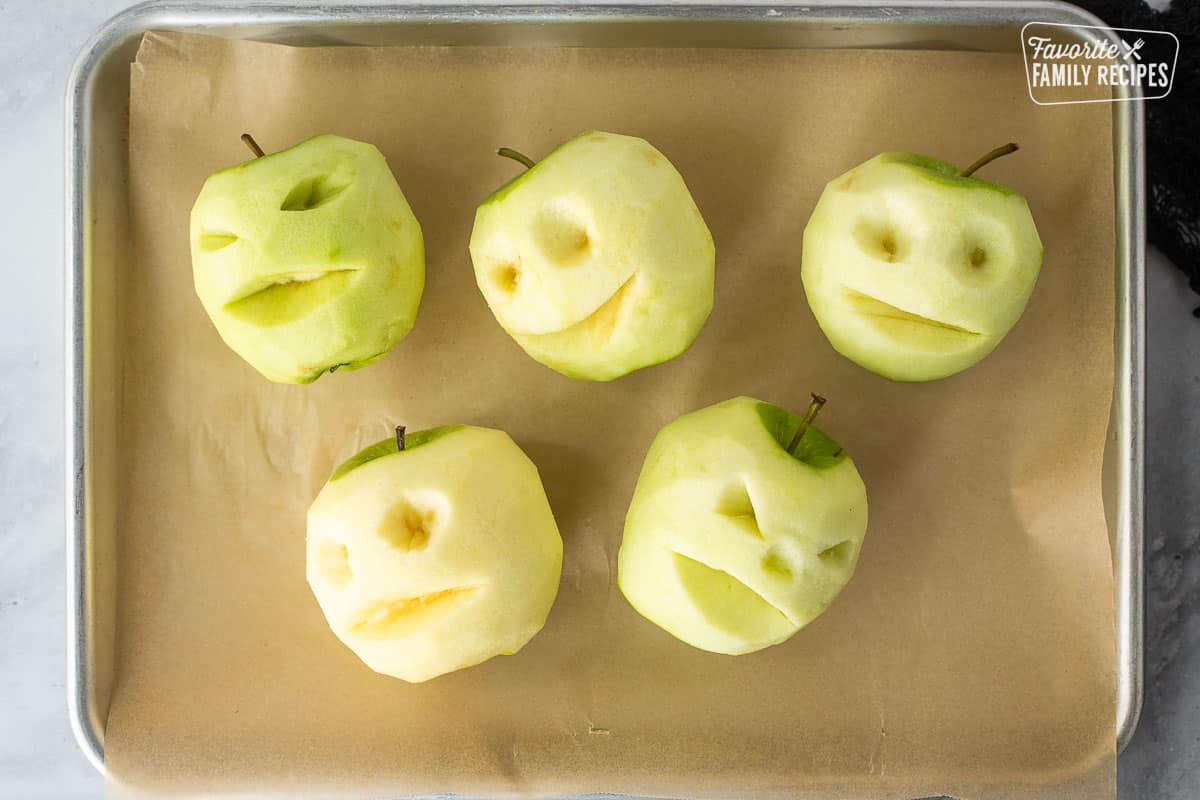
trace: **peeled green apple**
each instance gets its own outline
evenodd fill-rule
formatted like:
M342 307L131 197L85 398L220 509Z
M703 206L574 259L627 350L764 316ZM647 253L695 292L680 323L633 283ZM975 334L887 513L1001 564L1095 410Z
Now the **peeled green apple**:
M424 286L424 249L421 229L382 154L374 146L333 135L320 135L286 149L215 173L207 179L191 211L191 246L195 291L226 344L266 377L276 382L309 383L328 371L359 368L385 355L413 326Z
M949 376L972 366L992 351L1020 318L1035 285L1044 251L1026 199L1010 188L973 177L976 168L1016 148L1013 144L994 150L963 171L944 161L909 153L884 153L854 168L827 184L803 234L802 277L808 301L821 328L837 351L871 371L896 381L925 381Z
M339 466L308 510L307 579L333 632L374 671L417 683L519 650L542 628L556 595L561 571L562 543L536 467L508 435L499 430L459 425L433 429L378 442Z
M751 397L738 397L680 417L660 430L648 453L628 512L619 557L619 589L642 616L689 644L715 653L744 654L783 642L822 613L852 577L867 527L867 492L855 466L843 448L811 423L824 400L816 396L804 418Z
M477 210L469 248L478 285L499 323L532 358L570 377L603 381L673 358L689 348L709 315L713 301L715 248L709 231L681 176L664 156L644 139L590 130L570 140L536 164L511 150L501 150L528 165L528 170L493 194Z

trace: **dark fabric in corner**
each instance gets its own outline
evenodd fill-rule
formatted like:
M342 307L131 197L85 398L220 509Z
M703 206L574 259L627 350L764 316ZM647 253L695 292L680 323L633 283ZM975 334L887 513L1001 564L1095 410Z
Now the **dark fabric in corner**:
M1192 0L1174 0L1164 12L1151 8L1142 0L1073 0L1077 5L1094 13L1112 27L1138 28L1169 31L1179 37L1180 49L1171 93L1165 99L1146 102L1148 233L1149 241L1163 251L1188 277L1190 287L1200 295L1200 4ZM1192 313L1200 318L1200 306Z

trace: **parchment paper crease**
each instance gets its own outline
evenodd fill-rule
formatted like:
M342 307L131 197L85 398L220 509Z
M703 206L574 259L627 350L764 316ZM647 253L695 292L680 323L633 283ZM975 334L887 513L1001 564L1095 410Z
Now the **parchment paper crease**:
M124 318L118 672L106 739L110 774L133 791L368 798L440 792L543 796L599 791L705 798L907 798L946 793L974 800L1113 797L1115 668L1112 576L1099 471L1112 384L1114 252L1110 107L1102 104L1041 108L1029 102L1020 56L892 51L295 48L184 35L147 35L132 71L130 163L134 258L121 278ZM566 545L561 591L545 630L520 653L416 687L371 673L331 635L304 581L304 512L335 464L401 422L413 429L461 421L506 429L539 466ZM802 410L811 390L830 398L820 423L852 453L870 491L870 527L856 578L825 615L785 645L738 659L694 651L638 617L615 589L615 561L625 510L652 434L678 414L742 393ZM718 253L716 311L685 356L609 384L576 383L530 361L496 324L474 285L466 247L475 206L519 168L492 153L505 144L538 156L587 127L644 135L683 173L714 234ZM222 344L192 291L187 232L189 207L207 174L249 157L238 137L248 130L270 151L320 132L337 132L381 147L424 228L428 253L427 289L414 332L381 363L304 386L270 385ZM1045 268L1024 318L994 354L968 373L927 385L890 384L835 355L807 309L798 272L802 229L825 181L882 150L916 150L963 164L1009 139L1022 147L985 173L1026 193L1045 244Z

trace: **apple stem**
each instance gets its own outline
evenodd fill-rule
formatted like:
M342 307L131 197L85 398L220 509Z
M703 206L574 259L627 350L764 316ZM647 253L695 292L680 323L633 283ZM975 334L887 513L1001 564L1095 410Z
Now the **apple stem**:
M406 450L405 434L406 428L402 424L395 427L395 436L398 449L398 452L402 452Z
M497 150L497 155L512 159L522 164L528 169L534 168L536 162L531 159L522 153L511 148L506 147L502 147Z
M983 155L963 171L961 177L968 177L984 166L996 159L1014 152L1019 149L1017 143L1011 142L994 149Z
M253 152L256 158L262 157L266 154L250 133L243 133L240 138L243 143Z
M825 398L814 393L811 395L812 401L799 426L790 444L787 449L789 453L793 454L823 406L827 402Z

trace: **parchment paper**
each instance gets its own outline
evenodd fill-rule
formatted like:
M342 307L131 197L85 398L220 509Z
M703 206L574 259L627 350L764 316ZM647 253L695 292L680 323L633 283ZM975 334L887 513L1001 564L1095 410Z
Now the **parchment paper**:
M107 759L113 779L160 796L169 789L250 795L380 797L439 792L545 796L595 791L708 798L837 797L1112 798L1115 677L1112 571L1099 485L1112 376L1114 254L1110 110L1106 105L1038 108L1029 101L1020 56L889 51L292 48L191 36L147 35L132 73L130 165L134 258L122 278L127 337L124 341L118 674L108 725ZM373 674L330 634L304 579L304 512L336 463L403 422L412 430L457 421L505 428L539 466L566 545L561 590L545 630L518 654L416 686ZM615 564L625 510L652 434L678 414L743 393L802 410L812 390L830 398L820 424L852 453L870 492L870 526L856 577L827 613L784 645L737 659L693 650L638 617L616 590ZM574 382L533 362L499 329L474 284L466 248L475 205L520 168L492 153L505 144L538 156L587 127L639 134L656 144L683 173L716 238L717 307L693 348L679 359L608 384ZM270 151L323 131L370 141L382 148L425 230L428 282L415 331L379 364L300 387L269 384L222 344L192 291L187 214L206 174L249 157L238 137L248 130ZM798 267L802 229L825 182L882 150L916 150L963 163L1009 139L1023 149L987 168L987 176L1026 193L1045 244L1045 268L1023 319L994 354L966 374L922 386L890 383L837 356L819 332L804 299Z

